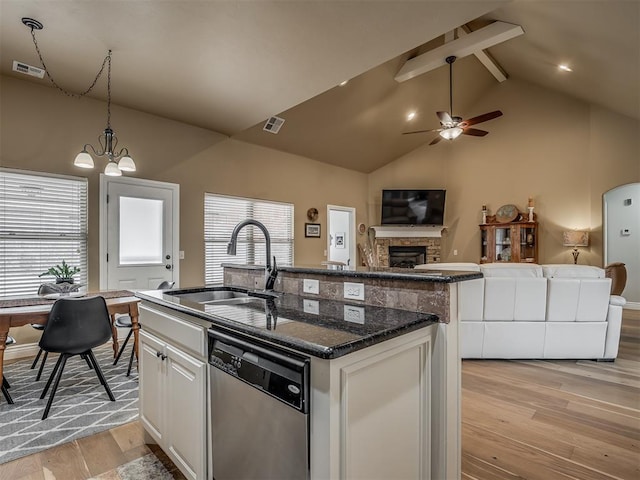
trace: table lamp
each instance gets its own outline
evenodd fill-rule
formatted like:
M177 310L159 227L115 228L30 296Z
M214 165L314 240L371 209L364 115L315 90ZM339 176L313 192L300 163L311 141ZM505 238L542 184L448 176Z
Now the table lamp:
M589 232L585 231L563 231L563 246L568 247L573 247L572 256L573 254L574 264L577 264L578 257L580 252L577 247L585 247L589 245Z

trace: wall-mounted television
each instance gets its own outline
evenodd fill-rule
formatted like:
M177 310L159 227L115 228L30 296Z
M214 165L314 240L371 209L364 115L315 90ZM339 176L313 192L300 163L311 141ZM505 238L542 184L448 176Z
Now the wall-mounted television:
M382 195L382 202L381 225L444 225L445 190L419 190L399 189L397 190L383 190Z

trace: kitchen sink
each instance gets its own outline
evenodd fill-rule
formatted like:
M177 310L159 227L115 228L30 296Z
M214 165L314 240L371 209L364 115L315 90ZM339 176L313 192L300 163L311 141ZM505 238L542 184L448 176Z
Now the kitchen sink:
M276 297L277 295L271 292L255 291L249 291L234 287L213 287L203 291L192 291L186 290L166 293L181 300L185 300L201 304L236 304L249 303L257 297L263 299Z

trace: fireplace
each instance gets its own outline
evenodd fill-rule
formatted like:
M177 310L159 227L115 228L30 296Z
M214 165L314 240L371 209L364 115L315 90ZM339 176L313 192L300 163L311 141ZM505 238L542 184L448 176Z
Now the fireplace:
M373 253L377 259L379 267L400 267L413 268L416 264L439 263L441 258L441 236L446 227L425 227L415 226L411 227L389 226L371 226L370 230L372 234ZM394 250L398 255L393 255ZM392 260L392 256L398 257Z
M427 246L389 246L389 266L397 268L413 268L417 265L426 263L427 253Z

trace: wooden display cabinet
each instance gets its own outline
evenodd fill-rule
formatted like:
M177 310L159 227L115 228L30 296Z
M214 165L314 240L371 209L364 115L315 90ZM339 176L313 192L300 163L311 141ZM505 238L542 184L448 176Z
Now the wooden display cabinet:
M518 217L520 220L507 223L499 223L495 221L495 216L488 216L486 224L479 225L481 233L481 256L480 263L538 263L538 224L534 215L534 222L521 221L529 217L527 213L520 213Z

